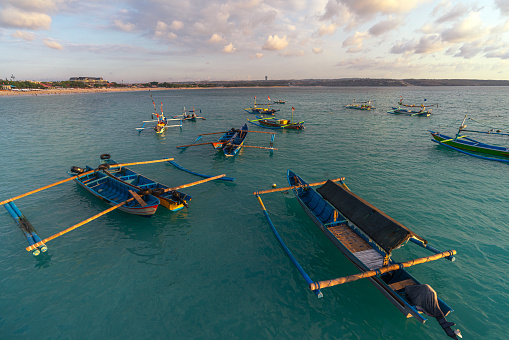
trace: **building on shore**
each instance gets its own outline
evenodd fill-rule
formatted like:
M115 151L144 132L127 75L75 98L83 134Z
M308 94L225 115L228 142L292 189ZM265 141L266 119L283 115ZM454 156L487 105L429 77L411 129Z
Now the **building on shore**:
M108 81L103 79L102 77L72 77L68 80L74 82L81 82L92 85L107 85L108 83Z

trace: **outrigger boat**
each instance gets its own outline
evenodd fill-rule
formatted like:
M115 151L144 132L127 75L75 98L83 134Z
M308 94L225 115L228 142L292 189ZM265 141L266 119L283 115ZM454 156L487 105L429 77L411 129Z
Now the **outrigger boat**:
M167 119L164 115L163 108L163 104L161 101L161 108L160 106L161 113L159 114L156 109L155 103L152 99L153 105L154 103L154 108L155 112L151 114L151 120L147 121L143 121L143 124L141 128L134 128L140 133L147 128L144 126L148 123L157 123L153 128L156 133L160 134L164 132L166 128L173 127L179 127L182 129L182 119ZM168 122L171 121L179 121L179 124L169 125ZM157 117L154 121L154 114Z
M353 104L349 104L345 105L345 108L351 109L364 110L370 110L375 109L377 108L371 105L371 101L358 102L354 99L352 103Z
M170 188L166 185L165 185L141 175L126 167L115 167L110 170L104 169L102 170L106 175L115 179L122 183L126 184L137 191L137 193L150 193L160 200L160 204L171 211L177 211L185 207L188 207L188 203L192 198L191 196L176 190L166 190ZM110 154L104 154L100 156L101 164L116 165L118 163L111 159ZM87 167L86 169L81 169L86 171L92 168ZM78 174L77 172L73 172L73 174Z
M256 95L254 98L254 106L250 108L246 108L245 111L252 114L263 114L272 115L281 110L271 109L270 107L271 103L265 104L257 104L256 101ZM260 107L260 105L267 106L266 108L264 107ZM269 96L269 100L270 102L270 98Z
M29 243L27 251L35 250L33 254L36 255L47 250L46 243L102 216L116 209L140 216L149 217L155 213L160 203L159 197L166 201L166 193L173 193L180 189L203 183L224 177L225 175L220 175L172 188L164 187L127 169L123 178L123 172L126 166L170 161L174 158L166 158L159 160L118 164L110 160L109 155L105 154L101 157L103 161L97 169L73 167L69 173L71 177L42 187L0 202L0 205L4 205L24 233ZM35 230L13 202L19 199L73 180L74 180L88 191L109 203L112 207L47 238L40 240ZM174 201L179 201L182 205L189 196L177 199L173 196ZM121 168L117 171L111 169ZM114 174L120 176L115 178Z
M273 142L275 137L275 133L266 132L258 131L249 131L246 123L239 129L232 128L228 131L224 132L218 132L202 134L199 135L195 142L199 140L203 135L224 134L215 142L199 143L195 144L183 145L177 146L176 148L184 149L190 146L208 145L212 145L216 150L223 150L223 153L228 157L235 156L243 147L264 149L268 149L272 151L277 149L273 147ZM247 136L248 132L259 133L268 133L272 135L271 138L270 146L268 147L253 146L245 145L244 142Z
M467 118L466 114L456 135L452 137L430 130L428 130L431 134L433 138L432 141L444 146L471 156L491 160L505 162L509 162L509 148L505 147L488 144L469 138L465 135L461 135L465 132L478 133L490 135L502 135L509 136L509 133L504 133L500 130L496 129L491 129L487 131L471 130L467 130L465 122ZM488 157L485 155L495 156L497 157Z
M430 109L426 110L426 106L423 104L419 105L411 104L412 105L403 104L402 99L398 102L399 107L394 107L388 111L386 112L393 114L401 114L411 116L425 116L427 117L431 115L432 111L432 109ZM436 105L438 108L438 104L431 104L427 106ZM419 108L418 110L413 108ZM408 109L408 108L412 108L413 109Z
M184 106L184 111L182 115L178 116L173 116L173 118L177 118L183 120L183 121L187 120L191 121L196 122L196 119L201 119L205 120L205 118L200 116L198 116L196 115L194 107L192 111L188 111L192 114L188 114ZM201 109L200 112L201 114Z
M442 258L454 261L455 250L442 252L427 244L426 240L413 232L349 190L342 178L309 184L289 169L286 176L291 187L254 192L267 220L278 240L314 293L319 297L323 296L321 289L367 277L377 289L407 317L414 317L423 324L427 319L423 314L435 317L448 336L455 339L462 334L458 331L450 328L456 324L447 321L445 317L454 310L437 296L435 291L428 285L422 284L404 268ZM259 195L271 192L291 190L294 192L301 206L313 221L342 253L359 269L361 273L341 278L315 282L311 279L300 265L277 232ZM400 263L395 262L391 257L392 251L410 241L434 253L434 255ZM322 185L315 191L311 186Z
M292 116L291 121L286 119L277 119L274 117L266 117L256 116L257 119L253 120L248 120L249 123L265 128L272 129L289 129L300 130L305 129L304 125L305 121L297 122L293 123L293 114L295 109L292 106Z

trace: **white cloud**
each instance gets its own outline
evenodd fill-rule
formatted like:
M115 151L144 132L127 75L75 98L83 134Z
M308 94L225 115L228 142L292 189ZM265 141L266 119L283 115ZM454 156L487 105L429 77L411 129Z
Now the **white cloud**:
M125 23L120 20L114 20L114 23L115 27L116 27L123 31L128 32L132 31L135 27L135 25L129 22Z
M171 28L174 30L180 30L184 27L184 23L183 22L178 20L174 20L171 25Z
M289 43L286 36L284 36L281 38L278 37L278 35L273 35L275 36L270 35L267 40L263 46L262 49L267 50L281 50L287 47Z
M259 52L255 54L255 58L258 59L262 58L263 56L263 54Z
M371 35L376 36L378 36L398 28L401 24L401 20L396 18L390 18L390 19L379 22L371 27L368 31Z
M48 39L44 39L43 42L46 46L52 49L61 50L63 49L63 47L62 45L58 43L53 40Z
M363 41L366 39L371 37L371 35L367 32L357 32L352 36L348 37L343 43L342 46L345 47L349 47L348 51L346 52L353 53L354 53L362 51Z
M29 12L12 7L7 7L3 8L0 8L0 26L11 27L23 28L35 30L43 29L44 30L49 30L51 25L52 21L51 17L47 14L35 12Z
M475 40L481 37L487 33L487 29L483 28L483 23L478 12L472 12L467 18L460 22L455 24L452 28L447 29L442 32L442 39L445 41L454 43L459 42L466 42Z
M330 35L334 34L336 32L337 28L338 27L334 24L332 23L328 25L323 25L319 28L318 33L319 36Z
M214 33L209 40L209 42L213 43L217 43L225 41L224 40L224 38L220 35L216 33Z
M15 31L12 36L15 38L20 39L26 40L27 41L31 41L35 39L35 35L29 32L21 31Z
M224 46L223 50L221 50L225 53L233 53L236 49L236 48L232 46L234 45L231 43L228 45Z
M323 51L322 47L317 47L312 49L313 53L318 54L324 53L323 52Z

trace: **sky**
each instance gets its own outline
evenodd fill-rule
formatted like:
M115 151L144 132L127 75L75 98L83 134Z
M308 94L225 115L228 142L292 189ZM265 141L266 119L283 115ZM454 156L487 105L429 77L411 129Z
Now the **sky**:
M299 79L376 78L476 79L509 80L509 0L270 0L0 0L0 79L59 81L81 76L102 78L116 83L224 80Z

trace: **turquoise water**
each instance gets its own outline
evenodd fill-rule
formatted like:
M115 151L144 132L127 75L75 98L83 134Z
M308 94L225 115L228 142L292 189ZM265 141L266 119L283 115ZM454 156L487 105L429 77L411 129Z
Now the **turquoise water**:
M424 325L405 317L366 280L323 290L324 297L320 300L309 289L273 235L252 192L286 185L286 169L292 169L309 183L344 176L350 189L423 237L440 250L457 249L456 263L442 260L408 269L420 281L430 284L455 311L448 317L462 332L465 339L505 339L509 331L508 245L509 191L508 164L477 159L431 143L428 129L454 135L465 114L507 130L509 101L506 87L471 87L399 88L267 88L152 91L152 96L168 117L182 113L182 107L201 109L206 121L183 122L183 129L170 129L160 136L149 130L139 133L134 129L154 111L148 91L119 93L10 97L0 97L0 201L66 178L70 166L98 165L99 154L108 153L121 163L173 157L181 166L210 175L226 174L237 179L232 183L215 181L181 190L193 196L188 209L173 213L161 207L151 220L114 211L48 243L48 252L36 258L26 251L26 240L6 210L0 209L0 338L5 339L153 339L425 339L448 338L433 318ZM269 213L284 240L313 280L323 280L356 273L356 269L323 235L302 210L294 195L280 192L261 196ZM174 146L193 143L198 134L221 131L240 126L251 116L242 109L251 106L255 95L259 103L268 97L286 100L279 115L287 118L295 106L295 119L307 121L305 131L277 131L274 145L279 151L245 148L234 158L226 158L207 145L180 151ZM110 207L70 182L15 201L43 239ZM145 175L173 187L201 179L166 163L132 166ZM431 117L406 117L385 113L402 96L407 101L438 103ZM411 243L393 253L401 261L431 254ZM354 100L374 100L376 111L349 110L342 107ZM264 134L249 134L247 145L268 146L271 136ZM217 136L203 136L200 142L214 141ZM509 146L509 138L503 137L500 145ZM249 129L263 130L249 123ZM485 136L485 141L492 142L494 137Z

